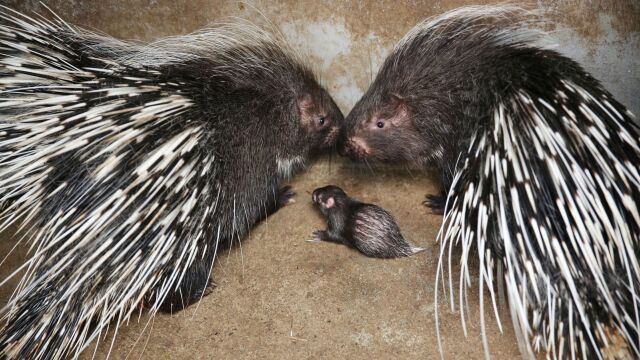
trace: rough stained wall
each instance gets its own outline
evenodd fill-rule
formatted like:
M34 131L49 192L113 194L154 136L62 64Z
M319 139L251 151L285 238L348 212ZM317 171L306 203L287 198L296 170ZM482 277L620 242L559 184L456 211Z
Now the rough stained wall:
M239 16L260 23L266 22L261 14L278 27L295 46L311 55L311 62L319 71L344 111L348 111L367 87L384 57L398 40L421 19L462 5L497 2L493 1L435 0L394 1L294 0L253 0L244 2L212 0L110 0L49 0L44 2L64 19L72 23L107 33L118 38L148 40L163 36L182 34L197 30L218 19L230 16ZM624 104L636 114L640 113L640 98L636 95L640 89L640 0L587 0L540 0L520 2L549 11L552 24L549 29L558 44L558 50L576 59L597 78ZM25 11L33 10L46 13L39 0L2 0L10 6Z

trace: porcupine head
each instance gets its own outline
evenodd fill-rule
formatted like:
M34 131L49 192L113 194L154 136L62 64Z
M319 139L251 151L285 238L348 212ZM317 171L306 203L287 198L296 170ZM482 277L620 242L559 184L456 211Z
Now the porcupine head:
M346 118L343 133L338 151L355 161L378 162L403 165L414 169L435 168L446 191L451 183L457 158L479 121L488 115L492 101L499 94L492 92L498 81L505 80L494 69L503 69L502 65L510 66L506 60L493 58L481 40L466 38L457 39L455 31L449 32L436 27L430 28L427 23L417 26L402 40L385 60L374 81ZM434 197L430 200L442 203L432 203L434 209L444 206L444 198Z

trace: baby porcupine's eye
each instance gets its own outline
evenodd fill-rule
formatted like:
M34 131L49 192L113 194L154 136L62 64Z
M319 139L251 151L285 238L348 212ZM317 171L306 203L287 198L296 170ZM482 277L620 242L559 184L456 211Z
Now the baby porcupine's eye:
M385 126L384 122L380 121L378 121L376 125L377 127L381 129Z

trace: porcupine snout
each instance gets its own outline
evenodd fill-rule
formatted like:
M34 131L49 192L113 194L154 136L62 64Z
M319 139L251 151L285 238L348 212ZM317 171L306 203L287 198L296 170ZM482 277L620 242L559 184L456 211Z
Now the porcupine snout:
M341 138L341 141L338 146L338 153L342 156L346 156L354 160L361 160L367 158L369 154L370 149L366 142L363 138L354 136L355 137L344 138L346 137Z

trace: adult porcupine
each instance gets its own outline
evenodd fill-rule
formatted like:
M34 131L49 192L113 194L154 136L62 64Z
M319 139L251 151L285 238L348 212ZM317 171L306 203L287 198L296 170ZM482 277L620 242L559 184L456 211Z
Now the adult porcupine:
M42 359L76 356L115 318L118 326L145 300L153 313L162 307L177 310L200 298L208 288L210 271L218 249L244 237L250 227L286 202L293 193L278 188L281 181L303 167L311 155L333 146L343 117L332 99L280 38L245 22L223 24L185 36L172 37L145 44L123 42L45 18L31 18L3 7L0 14L0 183L4 226L21 219L28 227L28 237L35 240L22 282L5 310L5 324L0 333L0 357Z
M639 240L640 162L639 134L631 113L575 62L536 43L541 32L530 31L537 17L514 6L483 6L458 9L420 23L404 37L384 63L375 81L345 120L344 152L353 158L435 167L441 174L445 197L430 197L426 204L445 213L440 235L441 251L438 273L442 270L444 257L455 243L462 247L460 311L470 282L468 259L474 245L479 257L480 305L483 309L483 287L487 285L495 311L494 280L502 265L512 319L524 354L532 355L534 350L544 350L553 357L576 355L601 357L608 330L618 331L634 354L640 355L638 328L640 324ZM488 352L482 316L482 332L486 356Z

